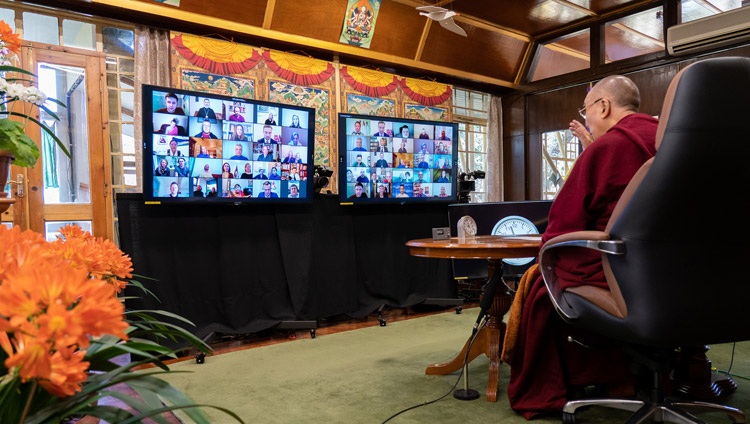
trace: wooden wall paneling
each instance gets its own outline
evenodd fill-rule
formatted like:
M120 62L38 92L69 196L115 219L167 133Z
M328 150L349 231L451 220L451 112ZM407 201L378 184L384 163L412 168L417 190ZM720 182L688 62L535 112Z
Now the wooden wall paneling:
M641 97L641 103L640 112L652 115L660 115L665 94L670 83L681 67L677 64L672 64L625 75L634 81L639 90Z
M516 74L519 70L528 42L497 32L490 31L482 28L466 26L468 37L464 37L446 30L438 25L432 25L420 59L425 62L456 69L460 69L470 72L481 73L499 79L507 81L514 81ZM447 55L445 45L455 46ZM512 56L514 60L508 60L508 56Z
M575 119L582 121L578 111L582 104L587 93L588 83L557 90L533 95L528 97L528 124L530 133L541 133L563 129L567 129L571 120Z
M524 135L518 135L514 136L504 137L503 150L506 165L503 168L503 174L505 191L504 198L505 201L518 201L527 199L526 194L527 169L526 166L526 144Z
M253 26L262 27L265 12L267 4L267 0L228 0L216 1L194 0L181 0L179 10L227 20L234 21Z
M541 167L543 155L542 150L541 134L537 133L529 137L526 153L527 163L525 167L526 171L526 180L524 197L518 200L542 200L542 182Z
M516 135L521 135L525 134L525 109L524 105L526 100L526 96L507 96L502 98L502 110L503 134L507 136Z
M382 2L377 19L371 44L369 50L389 54L411 60L415 60L426 22L425 18L419 15L413 7L392 1Z
M332 0L304 1L292 0L275 0L273 16L269 29L289 34L293 34L320 40L338 41L343 27L343 23L346 12L347 2ZM379 17L376 23L376 31L380 25Z
M526 113L525 108L526 96L511 97L502 97L503 146L501 155L502 161L502 174L504 191L503 198L506 201L525 199L521 196L519 199L517 189L525 184L523 175L518 175L513 171L518 168L523 169L525 166L525 157L518 157L514 156L514 150L512 146L525 139L526 130L525 125L525 119Z

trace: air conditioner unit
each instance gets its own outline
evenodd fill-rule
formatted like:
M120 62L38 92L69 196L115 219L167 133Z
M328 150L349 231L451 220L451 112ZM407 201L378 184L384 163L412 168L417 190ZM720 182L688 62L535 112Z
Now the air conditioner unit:
M743 7L667 28L667 46L669 54L678 55L738 43L743 41L750 40L750 7Z

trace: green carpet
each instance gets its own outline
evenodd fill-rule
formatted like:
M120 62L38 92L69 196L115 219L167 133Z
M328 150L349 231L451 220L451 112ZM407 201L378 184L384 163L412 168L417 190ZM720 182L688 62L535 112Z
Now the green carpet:
M414 319L389 323L384 327L373 327L352 331L207 357L204 364L187 361L174 364L172 370L191 372L167 375L165 379L188 394L197 402L225 407L235 412L247 423L304 423L308 424L361 423L381 423L403 409L434 400L448 393L446 397L437 402L408 411L392 419L388 423L479 423L483 422L522 423L527 422L509 408L504 389L509 373L507 365L501 365L501 388L496 403L486 402L484 397L487 381L488 359L482 355L469 364L469 386L481 393L480 400L460 401L453 398L451 389L460 375L430 376L423 374L427 365L452 359L469 336L477 314L475 307L457 315L452 311ZM628 413L598 408L592 408L578 414L578 423L599 423L622 422ZM750 415L749 382L742 378L734 377L740 389L726 402ZM732 372L739 375L750 375L750 342L737 345ZM730 363L731 345L712 346L709 356L718 370L726 370ZM231 419L215 410L206 409L214 423L231 423ZM703 415L708 422L729 422L723 414L718 416ZM550 417L532 420L536 423L560 423L560 417Z

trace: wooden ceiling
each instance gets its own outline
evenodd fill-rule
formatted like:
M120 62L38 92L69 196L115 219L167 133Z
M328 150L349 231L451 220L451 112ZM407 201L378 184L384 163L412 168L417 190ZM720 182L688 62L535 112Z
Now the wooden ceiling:
M84 4L91 12L200 35L219 37L258 46L296 52L327 60L337 58L343 63L370 67L409 76L426 78L468 87L480 88L498 95L514 91L529 80L527 75L548 76L557 70L580 69L581 63L586 66L590 56L590 37L573 37L561 41L551 54L552 61L534 62L535 45L587 27L592 23L622 16L660 6L668 0L382 0L369 49L344 44L339 42L347 6L346 0L180 0L178 8L151 0L57 0L55 4L68 3ZM466 38L446 30L436 23L420 15L415 6L437 5L460 13L454 20L468 33ZM642 29L621 28L620 51L632 50L640 38L653 38Z

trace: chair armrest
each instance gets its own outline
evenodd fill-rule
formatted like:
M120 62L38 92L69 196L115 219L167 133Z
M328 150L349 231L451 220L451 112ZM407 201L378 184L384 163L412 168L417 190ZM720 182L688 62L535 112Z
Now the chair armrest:
M549 240L542 246L539 259L539 268L543 277L544 282L551 300L558 313L565 319L569 321L575 320L577 318L567 313L565 308L561 307L561 301L563 292L558 283L557 275L555 271L556 265L556 256L553 251L562 248L585 248L609 254L620 255L625 253L625 246L624 242L617 240L610 240L609 233L601 231L577 231L560 235Z

